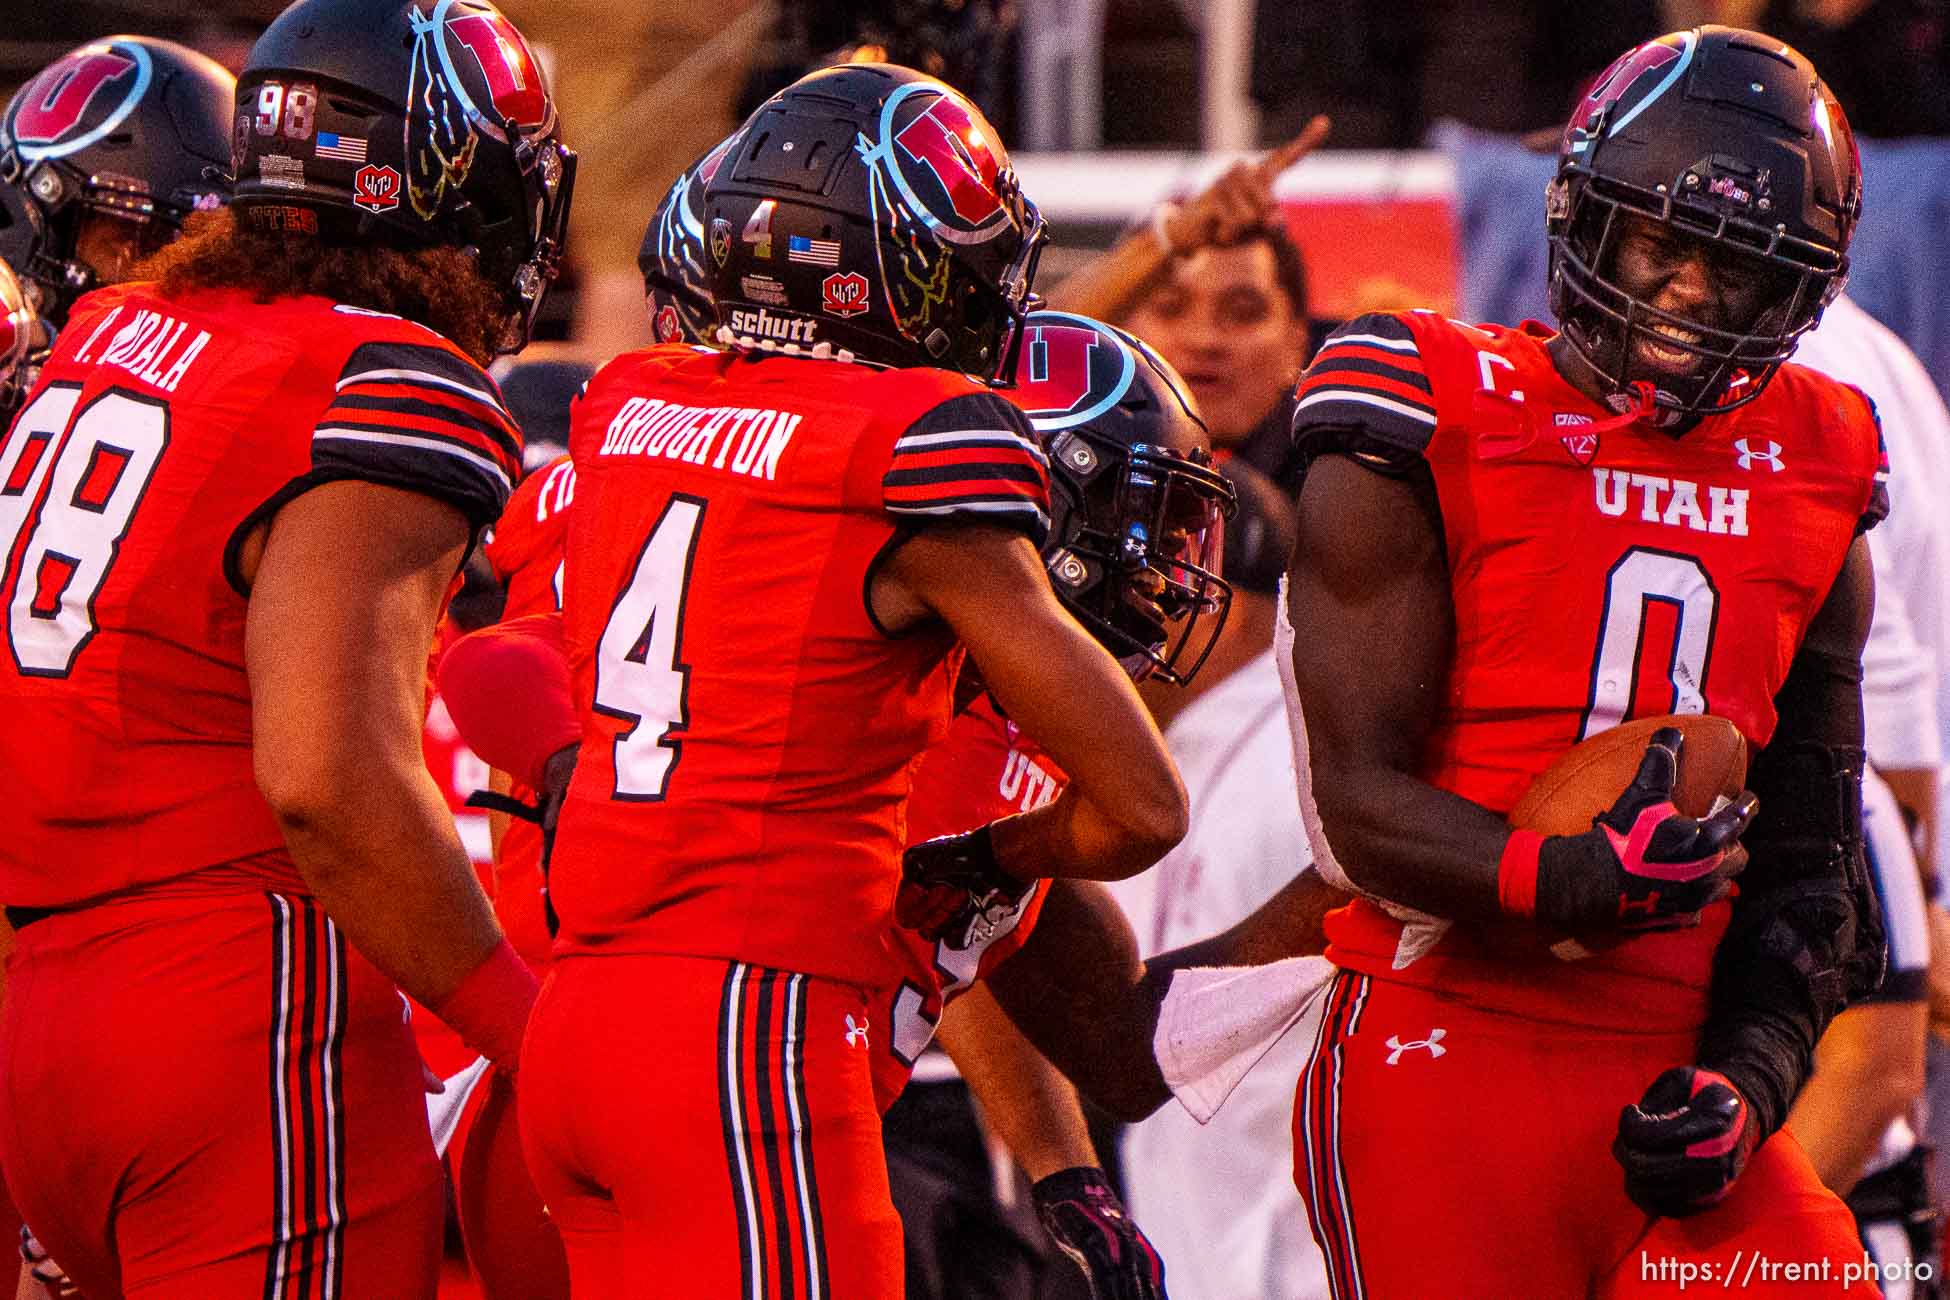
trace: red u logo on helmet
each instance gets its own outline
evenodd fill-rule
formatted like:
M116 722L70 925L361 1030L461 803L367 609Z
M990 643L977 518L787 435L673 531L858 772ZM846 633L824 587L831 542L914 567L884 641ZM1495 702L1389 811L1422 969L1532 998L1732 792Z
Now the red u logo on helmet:
M956 218L972 227L979 227L1005 213L997 193L1000 164L987 129L961 103L946 95L937 95L931 105L896 134L896 141L906 153L929 168L944 189Z
M461 14L448 19L448 30L472 52L484 76L497 113L524 126L540 126L547 121L550 108L539 65L520 33L500 14L490 11Z
M1097 331L1080 327L1037 324L1031 327L1023 345L1013 399L1023 410L1034 415L1060 415L1073 411L1092 391L1091 361L1098 339Z
M19 93L19 106L12 124L12 135L17 143L28 146L57 144L81 125L90 106L103 89L139 66L137 61L106 45L86 48L53 64ZM131 108L138 94L130 93L121 108ZM112 129L114 113L103 126Z

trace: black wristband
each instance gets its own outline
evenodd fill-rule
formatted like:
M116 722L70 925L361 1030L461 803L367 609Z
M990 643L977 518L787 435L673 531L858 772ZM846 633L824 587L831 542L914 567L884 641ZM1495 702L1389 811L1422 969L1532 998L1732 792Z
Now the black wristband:
M1575 835L1547 836L1539 847L1535 915L1540 927L1575 934L1606 926L1617 920L1618 906L1614 861L1598 830Z

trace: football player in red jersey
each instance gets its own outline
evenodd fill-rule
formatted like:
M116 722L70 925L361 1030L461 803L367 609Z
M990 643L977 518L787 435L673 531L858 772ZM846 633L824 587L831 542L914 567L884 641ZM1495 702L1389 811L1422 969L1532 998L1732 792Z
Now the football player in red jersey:
M1861 650L1873 600L1864 532L1885 510L1878 428L1864 396L1784 360L1840 287L1860 202L1860 165L1843 113L1806 60L1774 39L1708 26L1640 45L1611 67L1572 116L1546 203L1557 328L1468 326L1425 312L1359 317L1328 339L1299 386L1294 436L1308 462L1290 583L1288 639L1304 812L1320 870L1363 896L1327 919L1328 955L1340 968L1296 1103L1296 1175L1340 1296L1666 1295L1683 1272L1768 1295L1842 1294L1845 1264L1860 1257L1849 1217L1781 1126L1828 1018L1880 978L1882 927L1861 858ZM1656 736L1637 781L1584 835L1514 833L1502 816L1558 754L1624 719L1672 712L1724 715L1747 737L1752 795L1696 821L1671 803L1679 733ZM1753 1264L1790 1257L1827 1271L1818 1286Z
M1063 604L1103 643L1128 660L1133 676L1189 680L1225 617L1229 591L1208 565L1230 494L1210 468L1206 436L1170 368L1134 340L1094 321L1047 311L1026 317L1016 385L1008 392L1052 444L1052 532L1042 554ZM1029 939L1043 900L1040 882L962 947L890 925L886 932L902 967L899 979L880 990L854 1027L871 1056L876 1105L884 1111L896 1099L937 1028L982 1101L984 1112L1035 1180L1034 1201L1053 1235L1108 1294L1162 1295L1162 1267L1117 1203L1099 1169L1072 1092L985 997L965 997ZM1065 785L1066 775L976 684L973 698L919 763L907 809L907 842L950 835L1050 803ZM567 694L546 689L560 655L559 636L544 619L525 618L464 642L442 665L442 684L468 737L517 771L535 771L553 753L566 724L549 719L551 697L566 716ZM531 612L515 593L543 591L560 568L567 474L524 482L496 529L497 566L507 561L511 611ZM481 1269L490 1294L539 1293L536 1260L503 1250ZM520 1188L481 1189L463 1164L461 1206L483 1208L500 1224L530 1220ZM485 1218L469 1227L469 1243L494 1234ZM509 933L529 929L496 899ZM1167 550L1136 540L1153 532L1170 538ZM510 708L510 681L524 683L518 708ZM543 928L539 901L532 903L532 929ZM506 1264L520 1271L488 1276Z
M18 276L45 329L24 376L23 391L80 294L128 279L140 259L177 237L188 214L217 207L225 198L235 77L209 58L165 39L114 35L70 50L30 78L0 117L0 256ZM0 417L16 410L0 391Z
M497 349L519 347L560 250L573 170L536 62L516 30L486 3L303 0L275 22L253 50L233 111L237 207L205 217L151 265L157 279L103 290L79 301L0 452L8 656L0 665L1 772L16 791L0 841L0 893L19 932L1 1033L0 1161L31 1227L89 1295L433 1295L439 1246L440 1190L398 984L435 1008L489 1057L512 1057L535 984L498 930L419 756L424 663L436 615L473 533L498 514L519 459L519 438L481 367Z
M898 1224L888 1203L872 1083L868 996L899 969L886 936L913 762L946 727L960 642L1008 707L1072 773L1072 787L1049 806L996 824L996 858L1108 875L1142 869L1183 829L1183 792L1126 676L1053 599L1035 550L1049 524L1046 458L1023 416L977 381L1008 374L1042 230L990 128L959 94L908 69L852 64L808 77L757 110L707 185L707 241L727 355L658 347L612 361L578 404L572 437L577 483L565 574L565 627L585 736L556 841L549 891L562 927L524 1053L520 1117L531 1170L564 1234L577 1294L633 1294L646 1274L699 1295L776 1286L851 1297L899 1294Z

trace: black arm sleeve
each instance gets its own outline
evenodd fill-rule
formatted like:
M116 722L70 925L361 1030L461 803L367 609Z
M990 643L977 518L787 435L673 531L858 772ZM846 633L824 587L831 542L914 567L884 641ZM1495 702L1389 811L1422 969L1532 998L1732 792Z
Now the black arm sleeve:
M1731 1079L1751 1104L1764 1136L1779 1127L1812 1068L1813 1048L1827 1025L1848 1002L1874 992L1882 978L1886 949L1881 912L1864 855L1860 779L1864 760L1860 661L1803 647L1776 699L1781 725L1754 763L1748 783L1761 802L1756 820L1743 839L1751 859L1733 906L1733 920L1717 951L1708 1022L1702 1034L1700 1061Z

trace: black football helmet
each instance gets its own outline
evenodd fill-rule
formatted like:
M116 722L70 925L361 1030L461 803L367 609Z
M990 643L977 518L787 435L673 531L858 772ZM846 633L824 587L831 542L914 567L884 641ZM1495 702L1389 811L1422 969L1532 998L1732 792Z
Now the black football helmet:
M861 63L832 67L808 75L760 106L735 137L706 189L706 246L723 339L737 346L834 356L888 366L930 366L961 371L995 384L1012 373L1016 340L1046 229L1038 211L1021 193L1001 141L973 103L944 83L902 66Z
M1614 393L1614 405L1631 405L1630 391L1648 382L1667 419L1724 411L1756 398L1846 281L1848 247L1860 210L1862 184L1856 142L1842 109L1807 59L1775 39L1741 29L1705 26L1645 42L1615 61L1576 108L1563 134L1558 167L1546 193L1551 305L1568 340ZM1618 287L1612 266L1626 211L1638 213L1708 242L1773 287L1756 319L1726 330L1664 312ZM1685 378L1633 374L1635 344L1652 337L1661 350L1694 354L1700 362Z
M84 213L103 212L137 224L143 244L159 247L175 234L190 211L220 206L228 189L229 131L235 79L213 60L168 40L115 35L71 50L37 73L13 98L0 118L0 259L10 263L46 324L58 329L74 299L101 283L101 271L78 258L75 242Z
M24 288L5 261L0 260L0 432L4 429L35 379L51 338L39 318Z
M1046 440L1051 470L1051 529L1043 556L1057 596L1082 624L1123 662L1134 678L1181 684L1192 679L1214 646L1231 604L1232 590L1221 575L1225 522L1237 507L1232 486L1212 465L1207 431L1170 364L1132 336L1088 317L1039 310L1025 318L1014 385L1006 391Z
M654 334L658 343L681 342L709 344L715 341L718 323L711 292L705 238L705 189L735 137L728 137L686 170L674 182L650 219L638 257Z
M239 79L232 145L239 219L353 245L382 240L408 247L446 245L471 251L484 278L501 289L512 320L502 351L523 347L563 252L577 156L561 143L556 110L539 61L519 31L488 0L300 0L282 12L257 42Z

